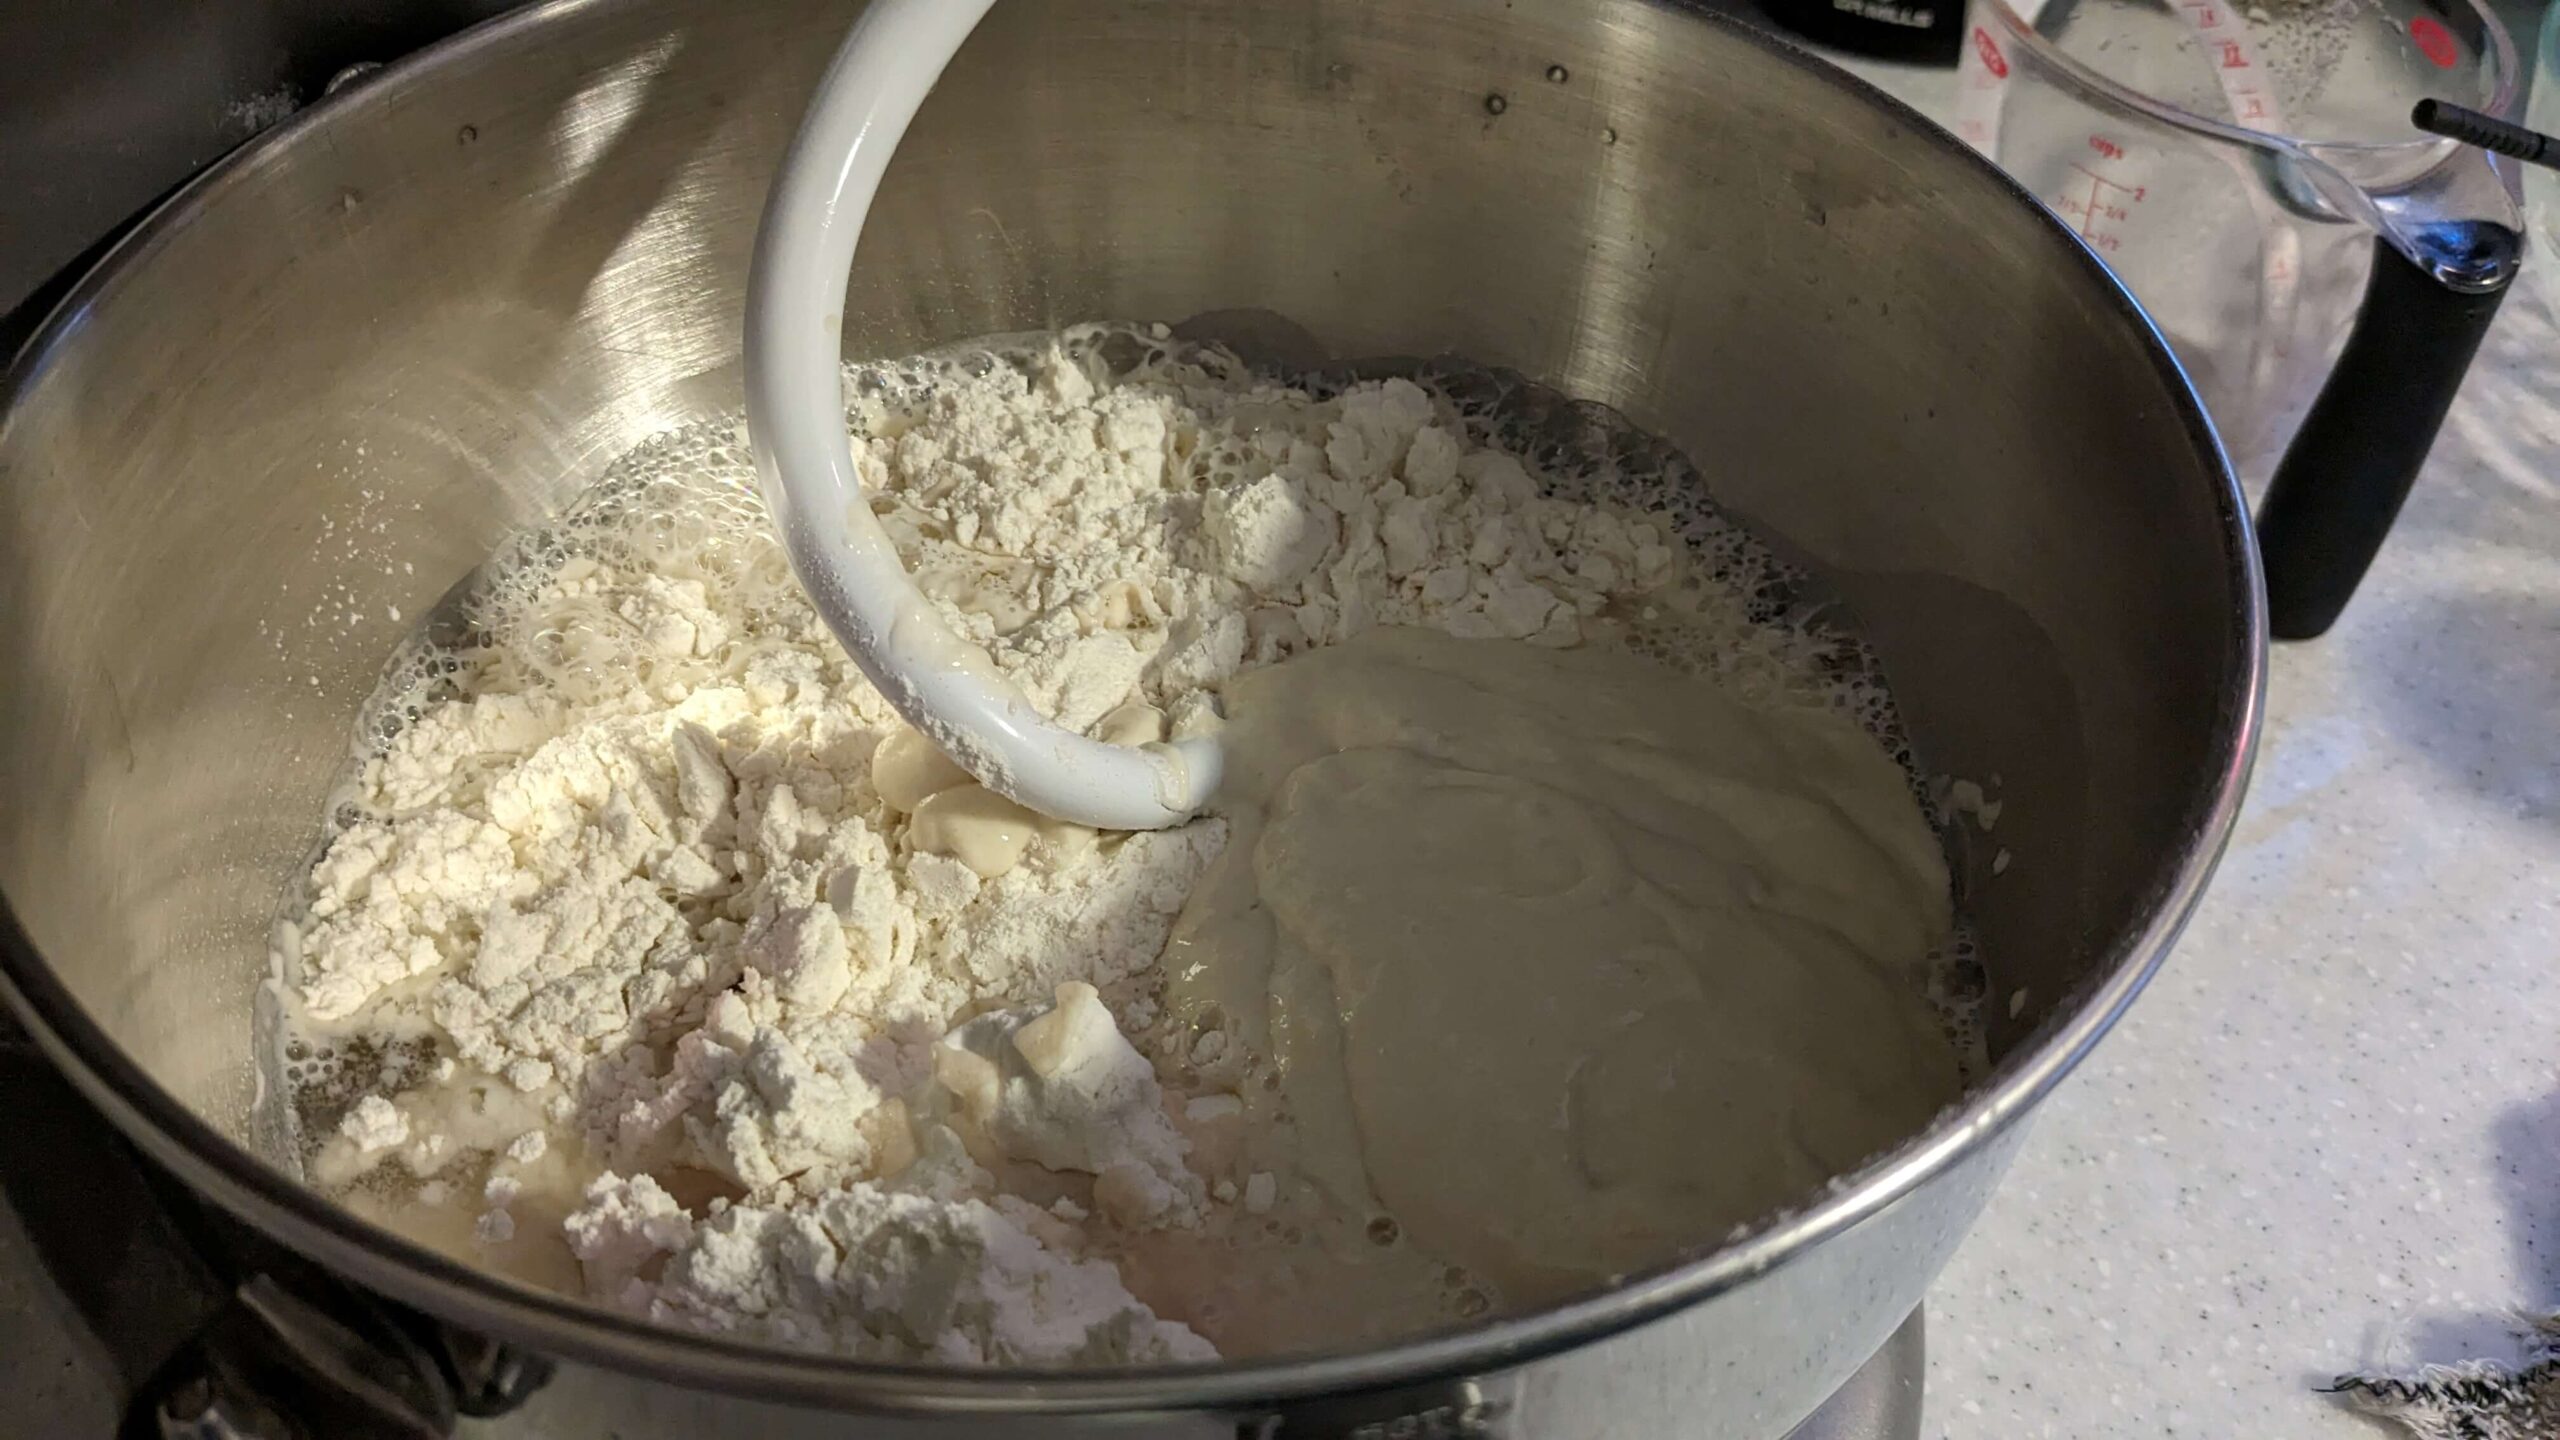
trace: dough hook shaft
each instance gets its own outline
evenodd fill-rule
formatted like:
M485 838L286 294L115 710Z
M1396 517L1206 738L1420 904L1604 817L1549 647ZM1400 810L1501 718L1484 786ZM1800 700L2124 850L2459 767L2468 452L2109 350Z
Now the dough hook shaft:
M1051 722L919 593L862 492L845 422L840 370L848 276L864 220L892 154L927 93L993 0L871 0L823 76L767 196L749 276L744 352L748 421L764 496L796 574L816 609L857 664L908 720L988 788L1045 815L1102 828L1136 830L1176 825L1196 812L1218 785L1220 752L1208 738L1130 749L1075 734Z

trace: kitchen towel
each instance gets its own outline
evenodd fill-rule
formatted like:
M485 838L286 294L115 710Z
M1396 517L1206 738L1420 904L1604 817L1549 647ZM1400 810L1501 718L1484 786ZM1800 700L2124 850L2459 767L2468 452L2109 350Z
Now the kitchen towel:
M2560 1313L2530 1319L2526 1332L2527 1354L2517 1363L2476 1360L2450 1365L2428 1366L2405 1378L2359 1375L2341 1376L2330 1389L2354 1408L2401 1426L2415 1440L2560 1440Z

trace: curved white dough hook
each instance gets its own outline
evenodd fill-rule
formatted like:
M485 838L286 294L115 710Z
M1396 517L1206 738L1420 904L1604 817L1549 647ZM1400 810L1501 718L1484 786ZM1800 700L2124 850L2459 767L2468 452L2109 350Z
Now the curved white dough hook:
M1055 725L922 598L862 493L845 422L840 369L847 280L860 232L891 155L925 96L993 0L871 0L826 71L775 178L759 226L748 284L744 353L748 422L763 492L795 572L817 611L860 667L910 722L987 787L1038 813L1105 829L1155 829L1182 822L1204 805L1219 781L1219 752L1213 739L1129 749L1088 738Z

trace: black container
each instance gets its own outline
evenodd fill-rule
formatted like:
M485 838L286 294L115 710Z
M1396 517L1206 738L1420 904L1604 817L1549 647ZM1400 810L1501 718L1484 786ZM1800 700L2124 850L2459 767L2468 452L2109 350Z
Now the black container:
M1951 67L1957 63L1964 9L1963 0L1758 0L1773 22L1818 45L1867 56L1930 66Z

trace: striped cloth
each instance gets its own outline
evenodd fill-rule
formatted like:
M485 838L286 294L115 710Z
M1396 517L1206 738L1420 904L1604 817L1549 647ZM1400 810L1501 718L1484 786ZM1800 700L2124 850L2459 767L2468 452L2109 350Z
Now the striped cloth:
M2426 1367L2405 1378L2358 1375L2341 1376L2329 1389L2353 1408L2400 1426L2415 1440L2560 1440L2560 1313L2529 1319L2525 1333L2526 1353L2518 1362L2474 1361Z

